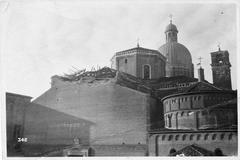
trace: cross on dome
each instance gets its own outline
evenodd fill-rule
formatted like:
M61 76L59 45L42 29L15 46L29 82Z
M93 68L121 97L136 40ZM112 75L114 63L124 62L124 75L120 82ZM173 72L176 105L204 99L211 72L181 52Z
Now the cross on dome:
M137 38L137 46L139 49L140 44L139 46L139 40L141 39Z
M218 50L220 51L221 50L220 47L220 43L218 43L217 47L218 45Z
M197 59L199 59L199 63L196 65L199 65L201 69L202 59L204 58L200 57Z
M171 13L169 16L170 19L170 23L172 23L172 21L173 15Z

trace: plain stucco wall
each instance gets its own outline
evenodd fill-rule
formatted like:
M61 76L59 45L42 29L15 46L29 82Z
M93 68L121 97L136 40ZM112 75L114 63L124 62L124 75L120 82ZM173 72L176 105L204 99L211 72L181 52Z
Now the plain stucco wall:
M90 144L123 144L121 143L130 144L146 144L147 134L147 115L151 99L148 95L116 84L113 80L102 80L93 82L85 80L77 83L75 82L59 82L42 95L33 101L33 103L47 107L63 113L69 116L73 116L85 121L91 123L89 134L90 139L89 140ZM52 117L43 117L48 124L48 120ZM26 128L27 131L30 128ZM54 132L49 134L55 134Z

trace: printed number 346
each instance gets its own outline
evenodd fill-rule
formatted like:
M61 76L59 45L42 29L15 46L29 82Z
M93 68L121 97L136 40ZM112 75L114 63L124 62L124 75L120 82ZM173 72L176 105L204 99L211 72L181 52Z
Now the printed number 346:
M27 138L18 138L18 142L27 142Z

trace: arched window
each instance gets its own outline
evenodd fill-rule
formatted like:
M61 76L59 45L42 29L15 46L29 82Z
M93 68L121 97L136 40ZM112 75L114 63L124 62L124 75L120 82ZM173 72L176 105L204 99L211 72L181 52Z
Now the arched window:
M198 134L197 136L197 140L200 140L201 136L201 134Z
M90 154L87 156L94 156L95 154L95 150L94 149L90 147L88 150L88 154Z
M179 112L176 112L175 116L176 118L177 120L178 118Z
M171 123L172 121L172 115L168 114L168 127L172 127Z
M171 32L168 33L168 38L171 37Z
M182 112L181 115L182 117L184 114L184 112Z
M173 139L173 135L169 135L168 140L169 141Z
M215 140L217 135L215 134L213 134L212 139L213 140Z
M204 137L204 140L207 140L209 135L207 133Z
M151 69L150 65L144 65L143 68L143 79L150 79L151 77Z
M183 142L185 140L187 135L183 135L182 138Z
M232 133L230 134L229 135L228 139L231 140L232 140L233 134Z
M167 136L163 135L162 137L162 141L166 139L164 138Z
M189 139L192 140L193 140L194 135L192 134L191 134Z
M175 140L178 140L179 139L179 135L176 135L175 138Z
M127 63L127 59L125 59L125 63Z
M225 135L223 132L220 136L220 139L223 140Z

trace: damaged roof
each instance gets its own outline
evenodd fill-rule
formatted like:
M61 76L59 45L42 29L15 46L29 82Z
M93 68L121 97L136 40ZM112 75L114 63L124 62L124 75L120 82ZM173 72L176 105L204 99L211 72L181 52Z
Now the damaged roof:
M79 70L79 71L72 74L65 74L62 76L58 76L61 80L66 81L77 81L84 77L88 77L101 78L114 78L116 75L116 70L112 69L108 67L104 67L100 69L95 71L86 71L85 69L83 70Z
M116 83L126 87L140 91L146 93L150 93L153 95L162 97L171 94L176 93L174 94L193 92L193 91L208 90L223 90L221 89L216 87L206 81L202 82L198 82L197 83L198 79L184 76L168 77L162 77L158 79L150 80L144 80L140 78L138 78L132 75L122 72L116 70L108 67L103 67L103 68L93 71L80 70L72 74L65 74L62 76L58 76L60 80L73 82L74 81L78 81L85 77L91 77L97 80L103 79L114 78L116 79ZM187 84L186 86L182 86L182 84Z
M141 79L126 73L122 72L118 72L117 70L109 68L110 67L104 67L100 69L95 71L89 71L81 70L72 74L65 74L62 76L58 76L58 78L64 81L67 81L72 82L81 80L81 78L87 77L91 77L97 80L103 79L114 78L116 79L116 83L122 86L126 86L126 87L140 91L146 93L150 93L153 91L151 87L150 87Z

